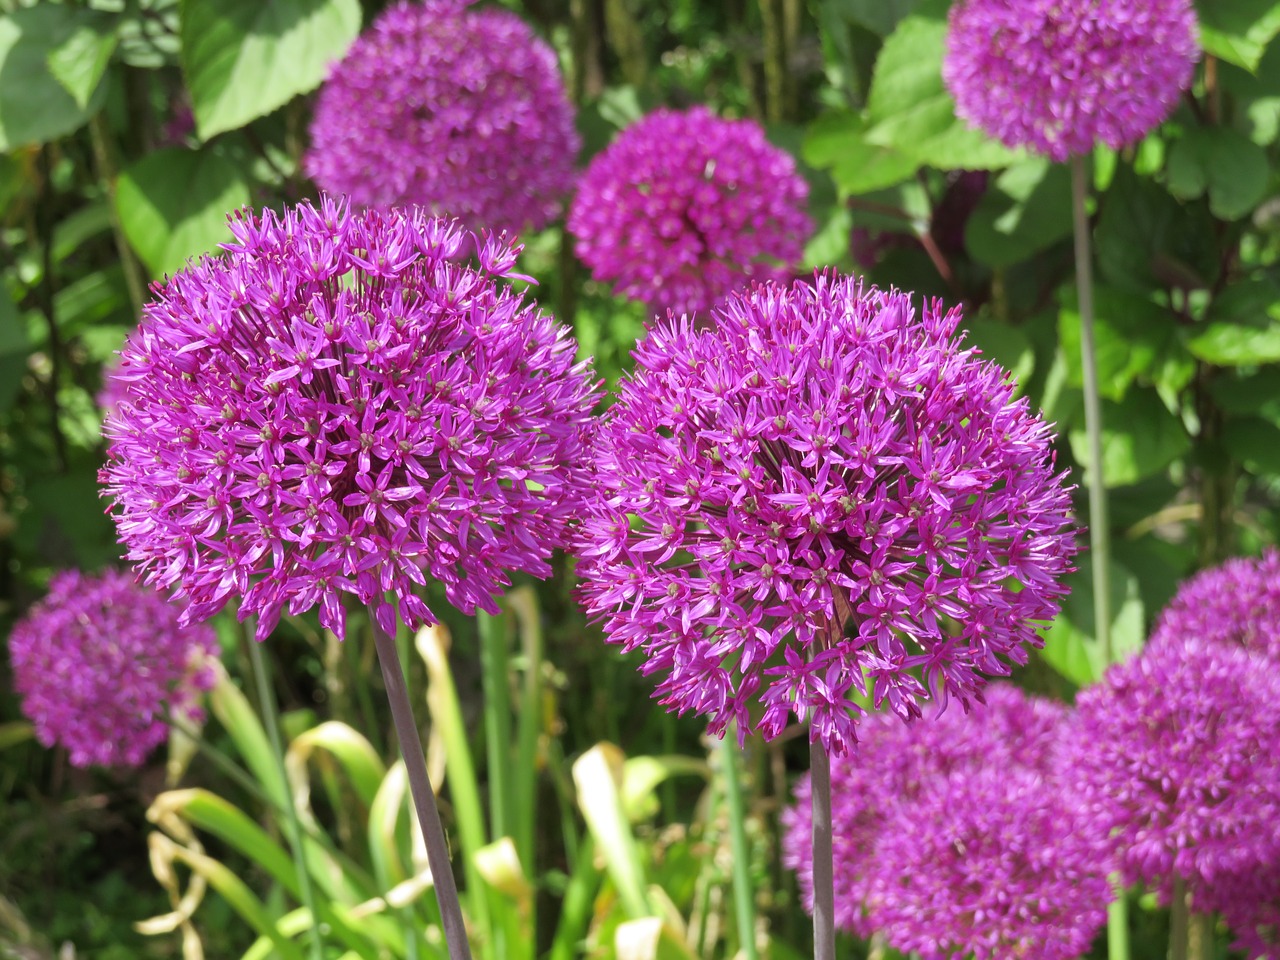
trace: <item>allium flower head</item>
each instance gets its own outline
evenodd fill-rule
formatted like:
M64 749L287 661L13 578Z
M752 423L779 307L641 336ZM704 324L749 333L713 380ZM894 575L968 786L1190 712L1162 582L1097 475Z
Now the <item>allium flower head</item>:
M618 295L646 303L656 313L705 311L732 292L760 279L788 280L801 257L812 224L805 210L808 188L788 153L768 143L760 126L751 120L723 120L701 105L685 111L657 110L623 131L611 146L595 157L583 175L567 221L578 255L597 280L612 284Z
M1034 958L1038 960L1074 960L1084 954L1106 921L1106 906L1111 898L1105 842L1084 832L1082 813L1068 786L1027 770L1009 770L989 762L978 769L939 780L884 825L884 838L876 847L867 896L868 921L893 948L925 960Z
M188 620L201 620L240 596L240 616L258 615L257 637L268 635L284 609L295 615L319 604L321 624L344 635L343 592L372 607L383 630L393 630L396 613L383 595L394 593L402 620L414 627L434 620L414 588L430 577L444 585L449 601L465 611L498 609L493 598L513 569L546 576L550 551L565 542L567 521L582 502L586 472L581 460L595 394L568 331L500 280L510 274L519 249L491 239L482 241L419 210L353 213L327 198L318 210L305 203L278 216L268 212L233 219L225 257L197 262L158 287L137 331L127 340L115 377L127 384L126 398L108 418L109 462L102 472L122 540L151 582L189 599ZM478 264L463 258L478 247Z
M579 545L583 601L613 642L646 652L644 672L664 675L656 693L673 709L705 714L716 732L732 720L775 738L794 713L830 749L841 753L856 742L854 689L866 678L877 705L886 701L904 719L919 714L922 700L971 699L987 675L1004 675L1038 643L1033 623L1052 618L1075 548L1063 475L1054 472L1049 427L1017 399L1005 372L962 346L956 334L960 313L931 302L918 317L908 295L822 274L811 283L761 286L713 311L709 329L698 329L688 317L659 324L635 350L635 364L599 437L597 509L584 524Z
M1183 90L1189 87L1199 52L1196 21L1191 0L960 0L951 10L942 77L955 99L957 115L1012 148L1027 147L1060 162L1072 154L1088 154L1099 141L1115 149L1137 141L1169 115Z
M1269 548L1260 558L1233 558L1218 567L1202 571L1182 584L1174 598L1161 614L1153 634L1153 639L1191 637L1210 642L1242 646L1280 663L1280 553Z
M1002 770L1046 774L1053 768L1055 744L1065 711L1058 703L1028 696L1008 684L995 684L985 691L985 701L968 712L949 710L937 717L904 724L892 714L876 713L867 718L856 753L831 760L835 925L865 938L877 930L876 921L865 912L874 884L880 883L879 850L890 829L889 825L907 817L950 777L964 778L988 765ZM811 782L807 773L795 785L796 804L783 812L783 864L797 872L806 909L813 909Z
M1167 638L1150 643L1137 659L1110 668L1102 684L1080 693L1069 758L1070 776L1089 808L1094 835L1112 838L1124 876L1169 896L1175 873L1183 878L1194 899L1208 896L1218 878L1251 868L1259 851L1277 851L1280 826L1280 679L1272 663L1246 650L1189 637Z
M70 570L52 578L47 597L35 604L11 632L9 646L15 686L40 741L47 746L63 745L72 764L138 766L168 735L167 714L190 714L198 691L210 688L214 678L205 661L216 655L217 643L210 627L180 625L180 608L152 589L135 584L130 576L117 570L89 576Z
M312 147L305 160L306 171L326 191L346 194L354 204L373 206L420 204L441 215L457 217L474 229L509 230L540 229L558 214L572 184L580 141L554 53L516 14L500 9L470 10L468 0L431 0L397 3L381 14L335 67L318 95L311 130Z

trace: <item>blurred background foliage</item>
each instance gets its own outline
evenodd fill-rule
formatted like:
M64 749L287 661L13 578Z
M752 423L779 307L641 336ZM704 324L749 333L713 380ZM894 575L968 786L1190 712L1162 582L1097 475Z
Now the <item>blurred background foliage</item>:
M276 207L315 193L300 169L313 91L353 38L386 5L378 0L0 0L0 636L61 567L99 568L120 558L97 491L103 369L134 324L149 284L225 239L225 214L243 204ZM707 103L726 115L754 117L803 164L816 228L805 259L964 305L972 341L1016 373L1023 393L1059 425L1061 462L1083 476L1085 454L1067 169L991 142L957 120L939 74L947 0L508 0L555 47L580 118L584 163L622 127L656 106ZM255 939L284 916L299 879L280 849L282 804L299 803L310 838L308 863L334 915L322 918L337 956L434 956L439 943L367 917L432 917L432 898L420 896L390 739L366 632L339 645L306 617L285 622L267 647L296 766L287 785L259 758L261 730L243 693L247 654L234 622L220 622L227 670L196 748L183 738L140 774L74 769L28 736L0 654L0 956L50 957L66 942L82 957L179 957L185 937L199 936L208 957L267 956L273 944ZM419 639L411 689L429 689L433 760L444 779L470 913L492 956L735 956L740 949L728 879L736 863L756 880L759 938L776 958L805 954L809 931L792 879L778 862L776 818L804 752L799 740L749 744L745 758L750 849L746 864L729 854L721 751L705 740L697 720L675 720L649 703L650 684L581 620L564 564L555 580L513 592L504 616L480 628L503 631L509 699L496 722L482 690L481 644L472 620ZM1195 569L1275 541L1280 521L1280 180L1280 2L1205 0L1198 5L1206 54L1193 88L1168 122L1134 148L1093 158L1098 333L1115 556L1111 587L1116 648L1135 650L1180 579ZM617 379L645 322L644 309L589 281L557 226L523 239L540 302L572 327L604 378ZM1021 683L1062 697L1099 676L1087 557L1066 607ZM1158 913L1138 911L1135 957L1161 954ZM168 935L143 935L134 922L171 912ZM210 886L187 926L182 900L196 884ZM296 948L275 932L279 956ZM395 902L372 902L397 883ZM182 769L184 790L165 792Z

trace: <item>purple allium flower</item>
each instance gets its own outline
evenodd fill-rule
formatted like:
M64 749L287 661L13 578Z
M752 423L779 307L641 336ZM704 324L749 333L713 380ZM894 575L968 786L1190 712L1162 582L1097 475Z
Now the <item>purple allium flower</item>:
M84 575L76 571L61 572L51 580L47 596L33 606L11 632L9 643L15 686L40 741L47 746L63 745L73 765L138 766L168 735L167 714L189 714L195 709L197 691L211 688L214 679L206 661L217 654L214 632L207 626L182 626L179 607L154 590L137 585L127 573L110 570L98 575Z
M1012 685L994 684L985 691L985 704L976 705L967 713L951 709L937 717L904 724L895 715L879 713L867 717L856 753L832 759L833 848L836 925L865 938L875 932L876 924L864 911L878 874L878 850L892 822L906 816L952 775L963 778L988 765L1004 770L1046 774L1053 769L1053 746L1061 730L1064 708L1052 701L1028 697ZM807 773L795 785L796 804L783 812L783 864L797 872L806 910L813 905L811 783Z
M811 722L811 736L839 754L856 743L854 687L866 687L905 719L919 714L922 700L972 699L987 675L1006 675L1039 642L1033 625L1054 616L1075 547L1065 478L1054 471L1050 428L1017 399L1005 372L962 346L956 333L961 313L931 302L918 318L909 295L823 274L810 283L760 286L714 310L707 330L686 317L659 324L635 350L635 364L598 439L598 501L578 540L583 601L612 642L648 655L642 672L664 674L656 693L669 708L705 714L716 733L731 719L772 739L793 715Z
M1249 960L1274 960L1280 956L1280 834L1272 838L1268 846L1255 850L1255 856L1240 869L1216 876L1211 889L1197 891L1197 907L1204 912L1219 913L1235 935L1234 948L1245 953Z
M1192 0L960 0L951 10L942 72L960 117L1012 148L1027 147L1060 162L1072 154L1088 154L1099 141L1115 149L1137 141L1169 115L1183 90L1189 86L1200 53Z
M1080 806L1068 785L1030 771L1005 767L988 761L981 768L931 782L911 805L902 805L886 824L869 871L867 903L869 923L897 950L931 960L965 957L987 960L1027 957L1039 960L1074 960L1084 954L1106 921L1106 905L1112 899L1104 840L1088 835Z
M413 588L434 577L460 609L498 611L493 597L515 569L546 577L550 551L566 542L568 521L582 503L587 475L582 459L595 395L587 366L574 361L575 344L567 330L505 284L520 249L491 238L483 241L418 209L354 213L326 198L318 211L306 202L282 214L242 214L230 223L235 240L222 258L201 260L158 287L113 376L127 383L127 400L108 416L109 463L102 473L122 540L151 583L189 599L188 621L202 620L240 596L239 616L258 615L257 637L267 637L285 608L294 615L319 604L321 624L344 636L343 592L371 607L384 631L393 631L397 610L384 596L393 593L403 622L415 627L435 620ZM476 244L479 265L463 259Z
M1280 663L1280 554L1273 547L1257 558L1232 558L1218 567L1202 571L1182 584L1174 598L1161 614L1153 633L1153 640L1182 637L1194 637L1211 642L1242 646Z
M655 313L705 311L732 292L759 280L791 278L813 224L805 211L808 189L788 153L768 143L760 126L751 120L723 120L701 105L685 111L657 110L624 130L611 146L594 158L581 180L566 223L579 255L596 280L612 284L619 295L648 304Z
M1246 650L1189 637L1168 637L1151 642L1137 659L1110 668L1101 684L1081 692L1068 755L1069 774L1088 807L1094 835L1111 838L1125 878L1170 897L1175 872L1182 877L1194 900L1210 902L1217 878L1255 869L1258 852L1280 848L1280 754L1280 678L1269 661Z
M420 204L438 214L457 217L473 229L509 230L540 229L556 216L573 183L575 162L581 144L554 52L517 15L501 9L468 10L468 0L429 0L397 3L381 14L334 68L318 96L311 128L312 146L304 162L309 175L326 191L346 194L354 204L372 206Z

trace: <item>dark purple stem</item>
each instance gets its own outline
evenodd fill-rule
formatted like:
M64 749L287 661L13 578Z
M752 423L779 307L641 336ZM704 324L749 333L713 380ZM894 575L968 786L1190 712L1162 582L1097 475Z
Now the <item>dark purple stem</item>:
M811 762L811 787L814 903L813 908L814 960L835 960L834 922L833 857L830 762L826 749L820 739L813 739L810 746Z
M446 942L451 960L470 960L471 956L467 934L460 907L457 889L451 866L448 846L427 772L423 747L413 713L394 640L382 631L371 617L375 642L387 695L416 810L424 838L429 865L441 914Z

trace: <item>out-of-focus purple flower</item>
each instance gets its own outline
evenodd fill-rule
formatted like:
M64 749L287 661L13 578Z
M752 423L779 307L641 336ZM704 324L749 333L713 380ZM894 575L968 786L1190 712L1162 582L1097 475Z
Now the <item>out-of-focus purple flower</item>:
M1233 947L1245 953L1249 960L1273 960L1280 955L1280 825L1276 834L1263 849L1255 849L1253 861L1242 865L1242 869L1216 876L1212 888L1197 891L1197 908L1203 912L1220 914L1235 936Z
M475 237L418 209L355 213L327 198L319 205L235 217L224 257L199 261L158 287L113 376L126 385L125 398L108 417L109 461L102 474L122 540L151 583L189 599L188 621L202 620L239 596L239 616L258 615L257 636L264 639L285 609L294 615L319 604L321 624L344 635L343 593L369 606L389 633L398 614L411 627L435 620L415 588L433 577L459 609L497 611L494 598L514 569L545 577L551 550L562 544L585 492L584 452L595 395L588 367L574 361L575 345L567 330L500 280L511 274L519 248Z
M1258 855L1280 849L1280 754L1280 679L1271 662L1246 650L1186 636L1152 641L1137 659L1111 667L1101 684L1081 692L1068 755L1069 775L1088 807L1093 835L1111 838L1127 882L1139 882L1169 898L1175 874L1182 877L1194 901L1210 903L1218 879L1257 870Z
M1034 624L1054 617L1075 549L1065 477L1054 470L1050 428L1014 394L1004 370L963 347L956 336L961 313L931 302L918 317L908 295L821 274L811 284L763 285L716 308L705 330L686 317L659 324L635 350L635 364L599 437L597 510L584 523L578 545L583 602L612 642L645 652L644 673L664 675L656 693L669 708L706 715L717 733L732 719L771 740L793 716L811 723L811 736L839 754L857 740L855 688L864 686L905 719L919 714L923 700L972 699L987 675L1005 675L1039 643Z
M354 204L372 206L419 204L441 215L457 217L473 229L509 230L540 229L556 216L572 185L580 141L554 53L516 14L500 9L468 10L468 0L429 0L397 3L381 14L334 68L317 98L305 168L324 191L346 194Z
M1169 115L1182 91L1189 86L1200 53L1192 0L961 0L951 9L942 77L955 99L957 115L1012 148L1027 147L1060 162L1072 154L1088 154L1099 141L1115 149L1137 141Z
M805 209L808 188L788 153L768 143L760 126L751 120L723 120L701 105L685 111L657 110L623 131L611 146L594 158L581 180L566 223L579 255L595 279L612 284L618 295L648 304L652 311L682 313L706 310L753 281L790 279L812 226Z
M113 570L89 576L70 570L52 578L47 596L32 607L11 633L9 644L15 687L22 699L23 713L32 720L38 739L47 746L63 745L73 765L138 766L168 735L167 715L193 713L198 691L211 688L214 678L206 660L216 655L217 642L210 627L180 625L181 608L152 589L136 585L128 574Z
M1233 558L1218 567L1202 571L1182 584L1174 598L1161 614L1153 633L1153 639L1191 637L1210 642L1242 646L1280 663L1280 553L1271 547L1259 558Z
M1111 898L1105 840L1087 834L1081 810L1068 785L1027 770L1006 768L988 759L980 768L930 782L912 804L899 806L895 817L885 823L869 872L867 903L868 921L894 949L930 960L969 957L981 960L1033 957L1037 960L1074 960L1086 952L1106 920L1106 906Z
M985 704L977 704L968 712L949 709L937 717L904 724L895 716L877 712L866 719L856 754L832 759L833 849L836 926L867 938L877 930L876 921L865 912L874 883L881 883L878 852L892 821L910 817L918 805L952 775L963 778L987 766L1008 772L1049 773L1054 767L1054 744L1060 733L1065 709L1052 701L1028 697L1011 685L995 684L985 691ZM783 864L796 871L806 909L813 909L811 783L807 773L795 785L796 804L783 812Z

